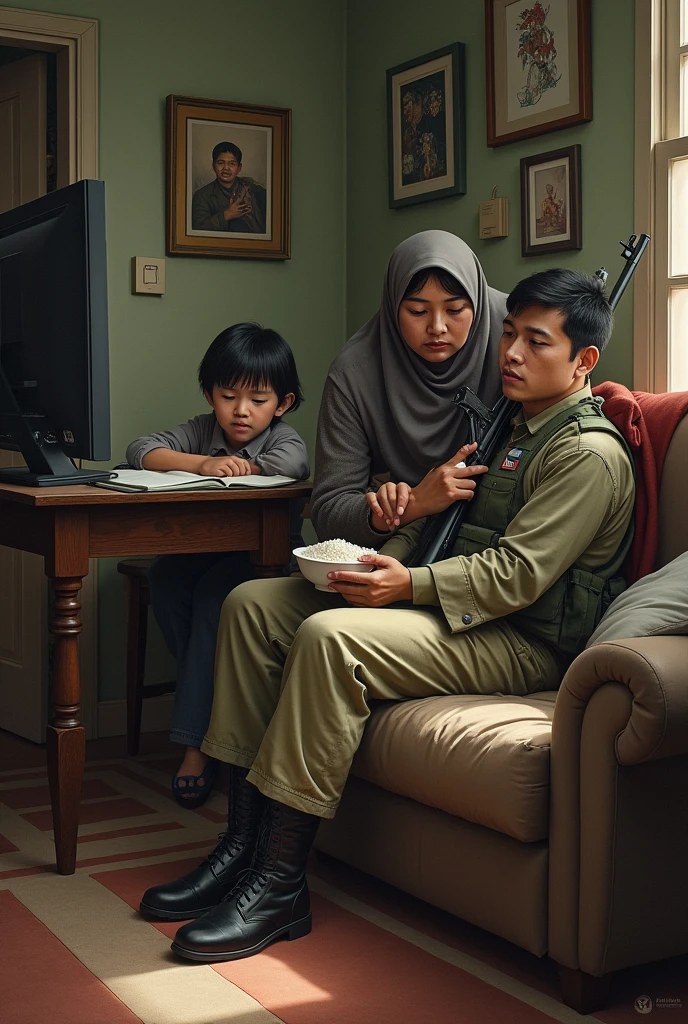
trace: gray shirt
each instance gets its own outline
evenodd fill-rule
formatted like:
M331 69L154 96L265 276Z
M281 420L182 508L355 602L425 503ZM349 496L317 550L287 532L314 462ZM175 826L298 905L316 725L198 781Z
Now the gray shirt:
M252 439L242 449L230 450L223 432L213 413L200 415L174 428L138 438L129 445L126 452L127 462L136 469L142 469L144 455L157 448L165 448L182 453L212 456L235 455L253 462L259 466L264 475L284 475L300 480L308 477L310 470L307 448L302 438L291 426L280 420ZM293 548L302 545L301 531L303 500L291 501L290 533Z
M310 470L305 442L291 426L280 420L252 439L242 448L230 451L224 434L213 413L198 415L186 423L169 429L138 438L128 446L126 454L127 462L136 469L142 469L144 456L156 448L165 448L182 453L215 457L226 455L237 456L252 461L259 466L264 475L284 475L300 480L308 477Z

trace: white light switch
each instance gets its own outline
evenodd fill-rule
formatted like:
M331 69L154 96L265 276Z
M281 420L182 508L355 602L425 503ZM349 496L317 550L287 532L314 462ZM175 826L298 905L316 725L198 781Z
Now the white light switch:
M132 293L165 295L165 258L132 257Z

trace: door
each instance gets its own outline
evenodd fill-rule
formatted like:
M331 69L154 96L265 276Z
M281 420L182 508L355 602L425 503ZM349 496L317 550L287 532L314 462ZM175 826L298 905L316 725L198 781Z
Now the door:
M48 650L46 642L47 588L42 557L0 546L0 727L37 742L44 742L47 707ZM47 62L44 54L36 54L0 67L0 213L38 197L46 192L46 112ZM0 450L0 466L20 465L24 462L19 454Z

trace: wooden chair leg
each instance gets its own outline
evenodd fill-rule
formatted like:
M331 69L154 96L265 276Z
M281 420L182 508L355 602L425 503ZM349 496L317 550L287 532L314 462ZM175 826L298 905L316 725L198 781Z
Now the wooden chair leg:
M127 747L130 755L138 755L140 738L145 664L148 616L147 602L142 599L142 582L135 578L127 578L127 663L126 672L127 694Z
M568 1006L572 1008L582 1015L590 1014L603 1009L607 1001L610 987L611 975L607 974L600 977L593 976L579 969L572 969L558 964L559 978L563 1001Z

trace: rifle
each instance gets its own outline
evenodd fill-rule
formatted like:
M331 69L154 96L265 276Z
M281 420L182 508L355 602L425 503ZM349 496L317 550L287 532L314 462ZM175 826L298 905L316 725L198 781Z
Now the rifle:
M456 394L452 402L468 416L471 442L478 441L478 448L465 460L468 465L490 465L505 439L509 426L519 407L519 403L501 396L493 408L489 410L469 388L462 388ZM446 510L431 517L423 530L417 549L408 564L412 566L425 566L450 557L460 527L467 511L467 501L457 501ZM648 234L641 234L639 238L633 233L627 242L620 242L625 265L609 297L609 305L614 309L631 279L650 240ZM606 269L602 267L594 273L605 284L608 276Z

